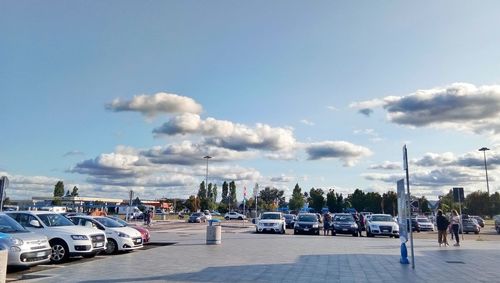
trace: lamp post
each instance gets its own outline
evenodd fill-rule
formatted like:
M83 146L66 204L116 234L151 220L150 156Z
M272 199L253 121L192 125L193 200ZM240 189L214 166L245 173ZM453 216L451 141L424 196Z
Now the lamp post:
M208 185L207 181L208 183L208 163L209 159L213 158L212 157L208 155L203 157L205 160L206 158L206 173L205 186L205 190L207 190Z
M483 152L484 159L484 163L486 176L486 182L487 186L488 198L490 195L489 187L488 176L487 166L486 159L486 151L490 150L489 148L483 147L478 150Z

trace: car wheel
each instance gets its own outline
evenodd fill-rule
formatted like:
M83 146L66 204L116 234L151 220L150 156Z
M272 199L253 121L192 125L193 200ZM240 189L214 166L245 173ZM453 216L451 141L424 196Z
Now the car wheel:
M238 220L243 220L243 218L242 217L238 217Z
M229 216L228 218L226 215L225 220L229 220Z
M51 250L52 248L51 257L51 262L56 263L61 263L66 261L69 257L69 250L67 245L64 241L60 240L56 240L56 241L51 242Z
M259 232L257 228L256 231L257 235Z
M400 238L400 236L395 236L395 238Z
M105 253L109 255L112 254L116 253L118 249L118 246L115 240L109 238L106 246Z
M294 231L294 235L297 235L299 233L296 231Z
M478 234L479 234L479 231L477 231L473 233Z

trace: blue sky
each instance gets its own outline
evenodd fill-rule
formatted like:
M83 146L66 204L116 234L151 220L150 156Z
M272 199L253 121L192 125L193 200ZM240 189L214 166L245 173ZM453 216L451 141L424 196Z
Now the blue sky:
M500 39L497 1L483 1L480 5L469 1L420 1L416 3L389 1L250 1L246 2L224 1L81 1L3 1L0 14L0 85L2 138L0 142L0 174L8 176L11 182L7 195L13 199L51 195L56 181L63 180L68 190L77 185L83 196L125 197L132 188L141 198L186 197L194 193L205 176L204 155L211 154L209 180L220 184L225 180L236 180L241 200L242 187L274 186L290 193L296 182L305 190L318 187L348 193L356 189L383 192L395 188L395 181L402 177L402 145L408 144L412 190L431 199L455 186L463 186L467 192L485 189L483 156L477 149L486 145L491 192L498 190L500 90Z

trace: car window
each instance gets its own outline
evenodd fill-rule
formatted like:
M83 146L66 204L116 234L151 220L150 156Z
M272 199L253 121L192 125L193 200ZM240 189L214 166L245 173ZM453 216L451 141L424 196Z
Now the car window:
M5 233L17 233L30 232L27 230L12 218L6 215L0 215L0 232Z
M274 213L264 213L261 218L262 219L281 219L280 214Z
M17 213L19 214L9 214L9 216L13 217L19 224L25 227L34 227L36 226L32 226L30 223L31 220L37 220L35 217L29 214L21 213Z
M352 215L337 215L334 217L334 221L343 222L350 222L354 221L354 217L353 219Z
M73 226L74 224L64 216L57 214L39 214L38 216L43 223L47 226L49 227L68 226Z
M298 217L298 221L307 222L317 222L317 220L318 220L316 215L299 215Z
M125 226L112 219L103 217L99 217L101 218L95 218L95 220L103 225L103 226L112 228L123 227Z
M371 217L370 221L377 222L392 222L393 220L391 216L387 215L376 215Z

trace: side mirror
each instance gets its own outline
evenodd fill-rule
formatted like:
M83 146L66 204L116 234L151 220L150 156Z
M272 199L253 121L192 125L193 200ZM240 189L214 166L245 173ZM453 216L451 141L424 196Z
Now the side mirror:
M41 225L38 220L32 219L34 220L32 220L28 223L33 227L37 228L41 228Z

